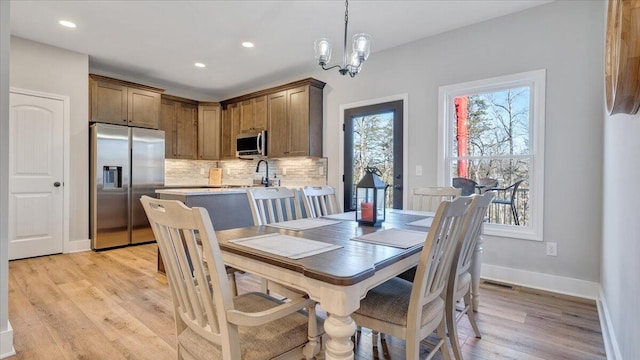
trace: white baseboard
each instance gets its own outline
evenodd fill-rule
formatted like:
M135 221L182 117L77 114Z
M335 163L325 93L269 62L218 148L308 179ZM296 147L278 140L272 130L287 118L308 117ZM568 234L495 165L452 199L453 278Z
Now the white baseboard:
M69 241L65 244L64 249L64 253L71 253L80 252L84 251L91 250L91 242L92 241L89 239L84 240Z
M17 354L13 345L13 330L9 321L8 323L7 321L8 329L5 331L0 332L0 360Z
M612 360L623 360L611 321L611 318L602 288L600 288L599 299L597 302L599 318L607 359Z
M482 264L481 278L518 285L536 289L568 295L583 298L597 300L599 296L599 292L600 284L598 283L577 279L546 274L486 264Z

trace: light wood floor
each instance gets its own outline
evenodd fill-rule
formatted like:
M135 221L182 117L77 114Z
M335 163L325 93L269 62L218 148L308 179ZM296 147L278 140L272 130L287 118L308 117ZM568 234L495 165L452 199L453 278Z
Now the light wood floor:
M9 262L9 318L14 330L14 344L18 355L9 359L91 359L175 359L175 333L171 301L166 278L156 272L156 245L151 244L104 251L50 256ZM463 319L459 325L464 359L550 359L605 359L604 348L595 304L568 298L484 284L478 319L483 338L476 340L467 320ZM364 329L356 347L356 359L404 359L404 341L388 336L385 343L372 348L370 331ZM238 284L241 292L260 289L259 279L249 275L239 275ZM429 346L425 345L423 349L427 355Z

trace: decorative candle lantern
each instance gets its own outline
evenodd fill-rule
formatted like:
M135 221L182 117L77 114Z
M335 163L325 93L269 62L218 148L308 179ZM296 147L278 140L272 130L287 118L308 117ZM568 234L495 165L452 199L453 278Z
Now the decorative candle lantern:
M357 203L356 219L359 223L372 226L380 226L385 219L385 211L386 191L387 185L378 177L381 175L378 169L374 167L366 167L365 174L356 187L356 205Z

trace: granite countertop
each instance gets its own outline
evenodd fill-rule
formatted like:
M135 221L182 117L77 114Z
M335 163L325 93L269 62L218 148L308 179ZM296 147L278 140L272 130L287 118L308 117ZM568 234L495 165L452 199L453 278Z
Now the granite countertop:
M246 193L246 188L214 188L203 187L199 188L172 188L158 189L154 191L159 194L176 195L184 196L203 195L217 195L239 193Z

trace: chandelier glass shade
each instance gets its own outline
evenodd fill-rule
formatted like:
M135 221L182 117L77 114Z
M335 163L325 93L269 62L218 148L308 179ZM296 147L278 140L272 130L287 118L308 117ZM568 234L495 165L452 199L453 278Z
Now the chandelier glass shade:
M345 0L345 24L344 35L343 62L342 66L337 65L326 67L331 58L332 50L332 44L330 40L326 38L321 38L315 41L314 45L315 51L315 57L321 67L325 70L337 68L340 74L344 75L349 74L352 78L361 71L363 62L369 57L370 51L370 35L363 33L355 34L352 38L352 52L347 55L348 10L348 0Z

